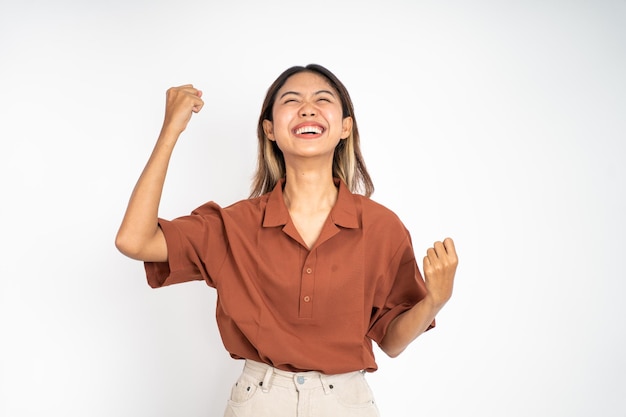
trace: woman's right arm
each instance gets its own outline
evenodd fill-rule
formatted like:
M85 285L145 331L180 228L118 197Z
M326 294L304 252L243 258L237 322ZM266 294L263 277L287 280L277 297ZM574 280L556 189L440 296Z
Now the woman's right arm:
M167 247L163 233L158 225L158 211L164 183L170 159L175 145L180 135L185 129L193 113L199 112L204 104L201 98L202 92L191 85L170 88L167 92L165 118L161 132L151 155L132 193L123 219L116 237L115 244L119 251L128 257L142 261L163 262L168 260Z

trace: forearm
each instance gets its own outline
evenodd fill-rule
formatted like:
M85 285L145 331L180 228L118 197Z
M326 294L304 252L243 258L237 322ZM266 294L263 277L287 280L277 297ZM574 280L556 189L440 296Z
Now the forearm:
M389 325L385 336L380 344L382 350L391 357L395 357L402 353L411 342L428 329L443 305L435 302L431 296L427 296L418 303L412 308L394 319Z
M167 247L164 236L158 225L158 211L169 162L175 145L180 135L185 129L193 113L199 112L203 106L202 92L194 88L190 83L179 87L173 87L167 90L166 110L163 127L150 158L143 171L132 193L127 209L116 238L116 246L123 253L132 258L145 261L164 261L168 259Z
M428 291L426 296L411 309L394 319L389 325L385 336L380 344L381 349L391 357L396 357L415 339L427 329L441 309L451 297L458 260L454 243L449 237L442 242L435 242L432 248L428 249L423 264L425 279L425 284Z
M158 212L166 175L173 149L179 134L163 129L148 161L132 192L127 208L116 238L116 246L123 253L131 258L145 260L152 257L150 243L159 231L158 224Z

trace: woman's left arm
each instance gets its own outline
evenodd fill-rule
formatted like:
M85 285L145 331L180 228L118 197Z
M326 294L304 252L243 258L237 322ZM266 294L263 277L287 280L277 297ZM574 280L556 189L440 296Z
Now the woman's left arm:
M423 269L425 277L425 284L428 291L427 295L412 308L396 318L390 323L384 338L380 344L382 350L391 357L396 357L414 340L428 328L437 314L450 298L452 294L453 284L458 261L454 243L451 238L447 238L442 242L437 242L429 249L423 260Z

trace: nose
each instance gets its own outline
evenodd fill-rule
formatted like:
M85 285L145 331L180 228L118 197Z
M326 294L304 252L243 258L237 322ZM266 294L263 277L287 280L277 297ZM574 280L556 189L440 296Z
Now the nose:
M310 102L306 101L302 106L300 113L302 117L313 116L317 115L316 114L315 106L313 106Z

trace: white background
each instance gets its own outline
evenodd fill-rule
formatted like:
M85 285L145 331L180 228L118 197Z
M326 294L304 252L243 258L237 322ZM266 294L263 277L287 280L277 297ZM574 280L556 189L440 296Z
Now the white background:
M454 297L438 317L438 328L420 338L396 360L378 353L380 370L369 376L383 416L626 416L626 324L624 259L626 166L626 3L622 1L238 1L1 1L0 12L0 242L0 416L220 416L232 383L241 366L224 352L214 321L215 292L199 282L153 290L146 285L142 265L119 254L112 244L129 196L159 132L167 87L191 82L205 92L206 106L192 121L174 153L160 214L168 219L186 213L209 199L225 205L246 197L255 162L256 120L266 88L286 67L314 62L328 67L346 84L355 103L365 158L377 188L373 198L397 212L411 231L418 258L434 240L454 236L461 257Z

